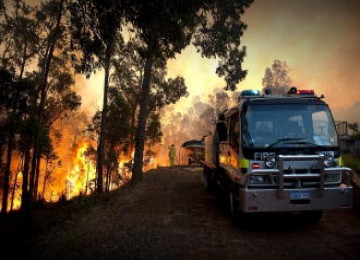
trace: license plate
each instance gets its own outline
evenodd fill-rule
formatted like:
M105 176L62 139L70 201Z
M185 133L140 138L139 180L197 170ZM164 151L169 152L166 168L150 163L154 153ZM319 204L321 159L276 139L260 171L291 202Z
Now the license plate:
M290 199L293 200L305 200L310 199L310 193L308 192L290 192Z

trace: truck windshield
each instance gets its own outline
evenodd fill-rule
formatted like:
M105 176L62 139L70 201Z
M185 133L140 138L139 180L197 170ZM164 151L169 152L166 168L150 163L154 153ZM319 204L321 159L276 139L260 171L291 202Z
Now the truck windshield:
M337 146L337 139L335 125L331 113L325 104L249 104L243 111L244 115L242 118L242 144L244 148L249 148L304 147L330 147Z

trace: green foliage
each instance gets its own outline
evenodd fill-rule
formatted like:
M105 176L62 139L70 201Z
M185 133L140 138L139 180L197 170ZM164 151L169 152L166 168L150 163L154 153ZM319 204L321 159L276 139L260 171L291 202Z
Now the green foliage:
M110 142L114 143L114 145L122 143L127 137L130 133L130 109L122 96L121 92L116 88L109 88L109 104L107 118L105 125L106 139Z
M12 90L13 74L7 70L1 68L0 71L0 86L1 84L0 93L0 111L3 110L7 109L11 104L10 98Z
M162 139L163 134L161 130L160 116L157 114L154 113L150 115L149 122L147 126L146 135L148 143L148 144L153 145L153 144L161 142L161 137Z
M131 132L130 121L131 116L130 109L128 105L122 96L121 92L117 88L111 87L109 90L109 104L108 108L104 127L105 155L104 163L108 168L112 168L116 169L117 161L119 155L121 151L125 149L129 144L128 142L129 138L128 138ZM93 132L99 134L100 130L101 114L100 110L94 115L92 124L88 126L88 131Z
M35 8L27 4L26 1L9 1L6 3L7 7L3 9L5 18L1 22L1 32L2 36L0 41L1 49L3 52L1 62L2 67L4 68L16 70L20 78L23 76L25 68L38 54L40 45L40 40L39 21L34 18Z
M170 104L174 104L182 97L188 96L187 87L186 87L184 78L178 76L174 79L171 78L167 80L163 77L157 79L157 84L152 84L152 91L153 91L150 95L150 106L149 110L152 111L163 108L165 106Z
M54 85L50 86L52 91L50 93L49 98L47 98L45 106L46 110L44 112L44 116L46 124L51 125L55 121L61 117L66 117L72 112L76 111L80 107L81 103L81 97L72 90L73 78L68 82L61 82L61 75L59 81L55 80Z
M153 1L130 0L120 1L123 5L125 20L133 25L139 38L145 43L145 47L141 53L144 58L149 57L156 57L156 59L165 59L173 57L189 44L193 32L193 28L195 24L195 13L198 5L199 5L198 1L192 1L188 0L180 2L163 0Z
M192 39L194 44L204 57L211 58L219 58L219 64L216 72L219 76L224 78L226 83L225 90L234 90L238 82L245 78L247 72L241 68L241 64L246 54L246 49L240 45L240 39L247 27L241 20L241 16L253 1L251 0L244 1L236 0L198 0L174 1L160 0L156 1L126 0L121 2L123 5L125 20L133 25L138 36L146 45L142 53L143 57L153 57L166 60L170 58L174 58L176 53L180 53L185 47L189 45Z
M128 105L122 96L120 91L116 88L109 88L109 107L107 113L105 129L106 140L113 141L115 142L115 145L122 142L130 132L129 122L130 120L130 110ZM88 130L94 132L99 133L100 129L101 113L99 110L93 117L93 123L88 126Z
M354 155L347 153L346 153L342 155L343 157L343 161L345 166L348 167L357 172L360 172L360 157L355 157Z
M31 94L34 87L33 83L29 80L24 79L20 80L15 80L12 73L6 70L0 70L0 83L1 87L0 94L0 111L2 115L1 118L1 125L6 128L12 128L17 131L21 128L24 123L24 115L29 114L29 106L31 98ZM0 138L4 138L3 136Z
M121 12L120 8L116 3L116 1L93 1L75 0L77 1L72 1L69 7L71 14L71 30L72 38L71 43L74 50L80 51L81 55L80 62L76 66L77 71L85 73L89 77L93 71L104 67L106 62L106 51L108 47L115 49L115 45L121 45L123 40L120 32ZM74 59L76 59L76 55L74 54Z
M177 77L174 79L167 79L166 77L167 73L166 64L163 60L156 60L152 69L152 76L150 97L148 112L149 123L147 124L146 139L153 144L161 141L162 134L161 131L160 119L157 111L167 105L175 103L182 97L188 95L184 79L181 77ZM144 68L144 60L137 52L141 47L141 43L133 39L121 48L117 50L116 54L112 61L115 70L111 77L117 88L121 89L121 92L131 110L131 113L136 114L140 105L140 99L141 85L143 80ZM135 125L131 125L131 129L135 129Z
M352 136L358 136L360 134L359 127L358 123L354 122L356 123L350 123L349 122L348 127L352 132Z
M0 13L2 13L3 12L5 8L4 4L4 0L0 0Z
M242 64L243 60L246 55L246 48L241 46L241 37L248 26L241 20L241 16L253 1L228 0L224 1L220 0L210 1L197 1L201 3L199 10L198 9L196 14L197 28L194 34L194 44L198 49L202 55L208 58L215 57L219 58L219 64L216 71L219 77L223 77L226 83L225 90L236 90L236 84L246 77L247 71L242 69Z

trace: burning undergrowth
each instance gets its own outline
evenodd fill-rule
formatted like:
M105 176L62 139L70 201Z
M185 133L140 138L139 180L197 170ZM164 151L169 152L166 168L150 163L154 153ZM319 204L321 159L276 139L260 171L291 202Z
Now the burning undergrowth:
M90 195L96 190L96 149L98 141L96 132L87 131L91 118L87 113L75 113L70 117L58 119L52 126L50 133L52 151L42 158L39 173L39 178L37 190L37 199L49 203L64 199L68 200L80 195ZM162 137L160 143L149 142L145 145L143 170L146 172L150 169L169 165L168 156L168 148L173 142L177 148L176 165L186 164L188 155L185 151L181 151L181 144L190 139L200 139L210 132L215 113L233 104L234 98L222 90L209 97L205 101L198 97L193 98L191 105L179 111L175 110L174 106L169 106L160 113L162 128ZM134 152L134 148L130 145L121 144L112 148L113 152L111 156L115 156L115 164L114 162L104 167L104 183L108 191L119 188L131 180L131 174ZM10 181L12 194L9 198L9 210L14 210L19 208L21 204L21 197L22 173L17 169L22 169L22 154L16 154L12 165L13 173Z
M72 116L74 117L64 120L58 120L53 126L51 130L51 137L53 150L47 155L42 158L39 173L39 182L37 190L37 200L50 203L64 199L68 200L80 195L88 195L94 192L96 188L96 149L97 141L96 137L88 134L86 130L88 123L88 115L79 113ZM108 186L108 191L116 189L127 183L131 178L132 162L134 151L120 147L116 147L116 163L105 169L106 175L103 182ZM21 154L15 154L12 166L12 172L14 172L11 179L11 193L9 206L9 210L14 210L19 209L21 205L22 187L22 174L21 172L23 161ZM144 159L144 171L158 166L155 158L156 152L146 147Z

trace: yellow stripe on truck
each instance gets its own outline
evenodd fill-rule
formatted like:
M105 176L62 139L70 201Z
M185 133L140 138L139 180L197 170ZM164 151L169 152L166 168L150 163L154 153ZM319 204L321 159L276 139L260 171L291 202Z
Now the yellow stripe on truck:
M241 158L240 161L240 168L247 168L247 170L250 166L250 162L249 160L245 158Z
M343 159L341 155L338 159L338 166L343 166Z

